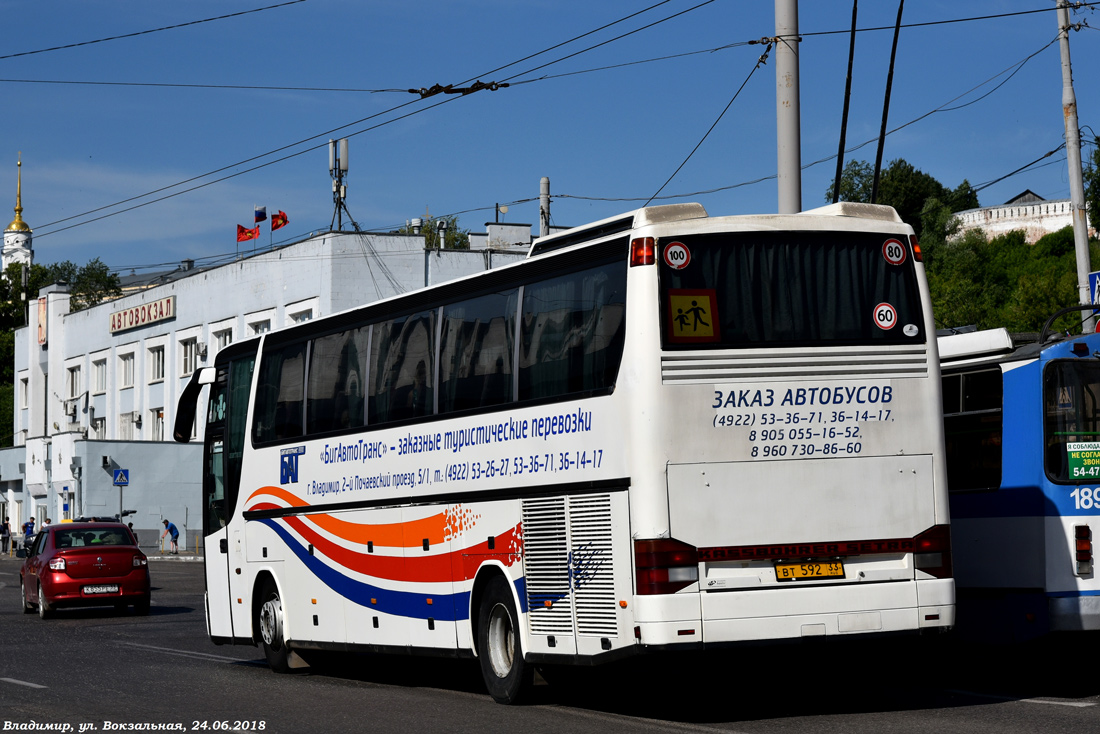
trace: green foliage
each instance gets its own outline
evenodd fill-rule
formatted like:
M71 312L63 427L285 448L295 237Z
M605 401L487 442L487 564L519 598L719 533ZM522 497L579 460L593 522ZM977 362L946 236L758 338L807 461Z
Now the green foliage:
M14 385L9 383L0 385L0 415L6 418L0 425L0 448L5 448L13 446L13 429L12 416L14 416Z
M457 224L457 215L438 218L422 218L422 225L419 233L425 237L426 249L439 249L440 243L438 225L440 221L446 222L446 227L442 249L451 249L466 250L470 249L469 238L469 230L459 228ZM409 225L398 230L400 234L414 234L412 226Z
M96 257L83 267L68 261L47 265L31 264L27 270L26 303L22 299L23 288L22 283L24 265L20 263L11 263L0 279L0 384L9 384L13 381L14 369L14 330L25 325L28 304L33 302L41 288L57 282L67 282L71 289L70 311L78 311L122 295L119 277L109 272L107 266Z
M982 231L972 230L954 239L941 238L937 228L943 208L926 207L925 220L927 236L921 241L937 325L951 327L973 324L981 328L1003 327L1012 332L1037 332L1054 311L1078 303L1076 264L1072 226L1044 236L1034 245L1027 245L1023 231L1013 231L986 241ZM1072 328L1079 320L1071 314L1056 324L1060 328ZM1093 241L1091 258L1095 259L1100 252L1100 245Z
M1100 231L1100 136L1093 140L1093 152L1085 161L1083 172L1086 204L1088 209L1090 225Z
M881 173L877 202L894 207L903 221L912 225L918 236L922 236L922 214L929 200L936 199L948 208L951 213L979 207L978 198L972 187L966 179L955 190L949 190L933 177L917 169L903 159L896 159ZM865 161L848 161L843 170L840 184L841 200L870 203L873 180L873 166ZM832 201L833 188L831 184L826 193L826 201Z

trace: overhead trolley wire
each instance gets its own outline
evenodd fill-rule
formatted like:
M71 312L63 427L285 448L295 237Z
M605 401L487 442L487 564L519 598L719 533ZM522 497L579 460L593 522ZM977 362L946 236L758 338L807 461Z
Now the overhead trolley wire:
M32 55L102 43L191 26L257 13L305 2L307 0L287 0L289 1L274 5L198 20L104 38L80 42L47 48L4 55L0 55L0 60Z

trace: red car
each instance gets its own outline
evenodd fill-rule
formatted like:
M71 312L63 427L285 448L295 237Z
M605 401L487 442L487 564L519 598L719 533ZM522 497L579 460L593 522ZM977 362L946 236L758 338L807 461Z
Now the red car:
M42 528L36 536L20 571L20 580L24 613L31 613L37 608L40 617L47 618L57 607L78 606L113 606L121 610L132 604L139 615L149 614L150 605L150 580L147 557L138 547L136 540L127 526L119 522L98 523L68 523Z

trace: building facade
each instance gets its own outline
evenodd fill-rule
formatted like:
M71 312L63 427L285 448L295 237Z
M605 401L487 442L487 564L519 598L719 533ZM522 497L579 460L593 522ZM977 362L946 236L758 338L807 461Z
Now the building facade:
M1027 244L1034 244L1044 236L1073 224L1071 200L1046 200L1027 189L1003 205L967 210L956 214L956 219L959 224L958 236L969 230L982 229L988 239L1016 230L1024 230ZM1096 237L1096 229L1089 228L1089 237Z
M161 283L79 312L71 312L69 287L59 283L43 289L30 305L28 325L16 331L14 432L16 446L0 451L0 503L16 531L26 519L62 521L83 516L113 516L126 510L144 545L155 545L164 518L178 526L185 549L194 542L201 525L201 429L206 416L198 415L196 442L178 445L170 439L178 398L194 370L211 363L218 350L241 339L522 259L528 250L525 245L464 250L427 250L420 235L328 232L215 267L196 269L186 260L177 270L152 279Z

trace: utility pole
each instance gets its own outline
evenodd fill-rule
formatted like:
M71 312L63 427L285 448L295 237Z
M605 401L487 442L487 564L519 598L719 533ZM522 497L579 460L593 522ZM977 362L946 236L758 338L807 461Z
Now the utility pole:
M542 177L540 181L540 220L539 237L546 237L549 233L550 207L550 181L548 177Z
M776 68L778 214L793 214L801 211L800 110L798 43L798 9L797 0L775 0Z
M1057 9L1063 85L1062 99L1070 190L1080 304L1087 305L1092 303L1088 279L1091 268L1088 241L1088 227L1084 194L1076 98L1073 85L1068 34L1071 27L1067 0L1059 0ZM1082 326L1090 332L1093 328L1094 317L1090 316Z

